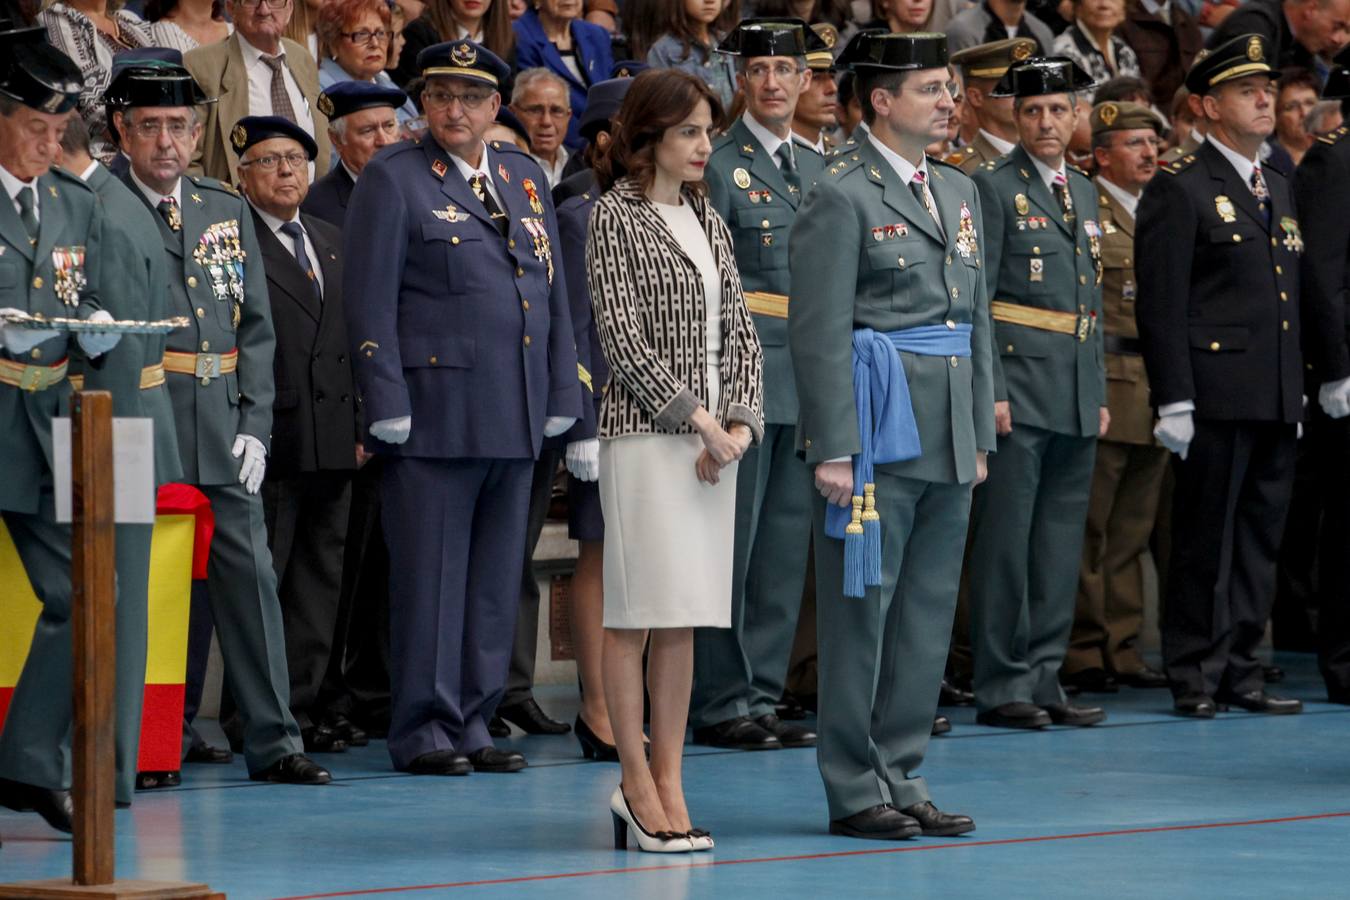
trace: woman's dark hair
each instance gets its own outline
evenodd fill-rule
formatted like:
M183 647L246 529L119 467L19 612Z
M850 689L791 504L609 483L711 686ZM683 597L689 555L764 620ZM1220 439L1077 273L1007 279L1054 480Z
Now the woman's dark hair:
M686 0L643 0L640 6L634 2L634 12L629 31L630 47L635 54L645 55L655 41L667 33L682 42L682 58L688 58L694 45L698 43L696 23L687 11ZM719 16L709 27L714 46L720 37L734 28L739 20L740 0L730 0Z
M677 69L653 69L642 72L633 82L611 126L611 142L605 152L597 154L594 169L601 191L606 191L619 179L627 176L637 178L645 190L652 183L656 167L655 148L669 128L679 125L694 111L700 100L708 102L713 124L722 117L722 103L706 83L696 76ZM705 189L702 182L690 184L691 190L700 191Z
M510 17L508 0L490 0L482 21L483 45L503 60L507 60L514 48L515 37ZM422 16L435 30L441 41L454 41L459 39L459 26L454 18L450 0L429 0Z
M156 22L168 16L178 6L179 0L146 0L143 9L144 19L148 22ZM224 5L223 0L212 0L211 11L211 19L221 22L224 18Z

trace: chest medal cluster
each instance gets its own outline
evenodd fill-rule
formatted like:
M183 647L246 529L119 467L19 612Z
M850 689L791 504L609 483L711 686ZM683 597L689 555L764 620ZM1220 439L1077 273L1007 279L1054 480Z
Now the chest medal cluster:
M87 284L84 268L85 246L55 247L52 252L53 274L53 290L59 300L68 307L77 307L80 301L80 295Z
M204 231L192 253L193 260L206 272L210 288L215 299L232 303L232 325L237 328L240 320L242 304L244 299L244 266L246 255L241 246L238 221L232 219L212 224Z

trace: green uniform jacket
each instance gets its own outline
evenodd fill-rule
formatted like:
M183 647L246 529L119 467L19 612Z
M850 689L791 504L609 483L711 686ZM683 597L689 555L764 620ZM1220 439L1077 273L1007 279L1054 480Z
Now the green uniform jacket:
M117 264L103 266L103 293L106 306L116 319L157 321L169 316L168 274L165 250L157 235L156 218L127 186L99 164L86 182L98 195L106 214L103 241L104 253ZM183 478L168 384L144 389L140 387L141 369L162 362L166 336L126 334L107 355L108 363L97 368L82 366L85 389L111 391L115 416L152 418L154 425L155 482L162 485Z
M832 162L801 209L791 233L792 284L788 326L801 409L797 440L810 464L855 454L860 448L852 378L852 332L865 326L881 333L920 326L972 324L972 356L968 359L902 354L923 452L914 460L877 467L892 474L934 482L965 483L976 478L976 450L995 450L991 353L980 199L971 180L957 169L929 159L930 186L940 212L945 240L931 217L872 144L864 138L857 150ZM958 251L966 211L973 247Z
M193 324L168 335L167 350L190 353L225 353L238 349L237 371L207 380L184 374L167 374L184 480L195 485L236 484L241 461L230 454L236 434L249 434L269 447L274 393L273 358L275 343L266 278L251 215L244 199L213 178L184 176L181 185L182 228L175 233L152 211L167 258L170 315L188 317ZM150 203L136 187L128 185L148 208Z
M93 191L80 179L56 168L37 178L39 230L36 244L32 243L12 202L0 203L0 307L53 317L86 317L101 307L100 271L109 267L102 257L103 209ZM4 472L0 479L0 510L37 514L42 488L52 484L52 417L69 415L69 381L39 391L27 391L0 383L0 455ZM56 366L78 346L73 336L63 332L16 358L0 347L0 357L27 365ZM76 307L67 305L57 294L58 285L77 284L83 279Z
M1097 191L1089 179L1070 167L1068 175L1075 216L1071 226L1025 150L1019 145L1009 154L978 169L973 177L983 200L986 272L991 300L1094 318L1084 341L1075 336L1004 322L994 322L994 358L995 400L1010 401L1014 429L1020 423L1068 435L1087 437L1098 434L1100 409L1105 403L1100 254L1100 227L1097 221Z
M788 236L805 192L810 190L824 168L824 157L796 143L793 147L801 183L801 193L791 192L777 165L742 120L738 120L714 145L705 177L712 206L726 222L732 234L737 264L745 291L789 295ZM763 352L764 416L765 424L795 424L798 416L798 403L787 339L787 320L763 315L752 316Z

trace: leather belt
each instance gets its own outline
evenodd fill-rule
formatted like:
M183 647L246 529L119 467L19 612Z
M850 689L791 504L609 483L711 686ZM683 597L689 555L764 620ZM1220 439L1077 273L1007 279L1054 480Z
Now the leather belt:
M63 359L53 366L29 365L0 358L0 382L26 391L35 392L47 389L56 385L66 378L68 366L68 359Z
M749 311L753 314L782 319L787 319L789 299L786 295L763 292L753 291L745 293L745 298Z
M1141 355L1141 341L1137 338L1129 338L1107 334L1103 338L1105 352L1110 353L1136 356Z
M143 368L140 375L139 389L146 390L165 384L165 369L163 361ZM74 390L79 391L84 389L84 375L73 374L68 377Z
M163 367L166 372L190 375L201 379L202 384L208 384L213 379L236 371L238 363L238 350L234 349L226 353L190 353L171 351L166 351L163 363Z
M991 303L991 312L994 320L1050 332L1076 336L1080 342L1085 342L1090 335L1096 331L1096 316L1092 313L1077 314L1050 310L996 300Z

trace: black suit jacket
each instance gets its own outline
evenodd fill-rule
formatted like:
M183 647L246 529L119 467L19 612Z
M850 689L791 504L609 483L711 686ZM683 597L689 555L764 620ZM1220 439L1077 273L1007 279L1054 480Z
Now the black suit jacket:
M1210 34L1205 46L1212 49L1233 38L1250 33L1259 34L1266 38L1274 48L1274 67L1281 69L1300 67L1315 70L1313 53L1295 38L1283 10L1283 0L1246 0L1217 27ZM1350 51L1342 51L1335 61L1345 65L1350 59Z
M272 315L277 337L274 366L276 388L268 477L284 477L310 471L355 469L355 447L359 438L358 403L349 351L342 297L341 232L318 218L302 213L300 220L316 250L311 264L321 267L324 284L322 303L314 295L312 286L294 256L287 239L283 244L254 210L254 223L266 273Z
M1350 243L1345 226L1346 210L1350 208L1350 129L1343 127L1315 142L1296 170L1294 188L1306 245L1302 262L1303 311L1308 327L1305 332L1304 349L1318 382L1339 380L1350 376L1350 335L1348 331L1347 300L1350 296Z
M1197 418L1295 423L1302 419L1302 358L1299 345L1299 273L1301 238L1288 180L1268 166L1262 169L1270 194L1271 218L1268 226L1253 194L1231 163L1207 141L1192 154L1161 170L1143 191L1136 223L1137 320L1154 406L1193 400Z
M347 206L356 184L340 162L326 175L317 180L311 187L301 208L303 213L319 218L341 231L344 226Z

